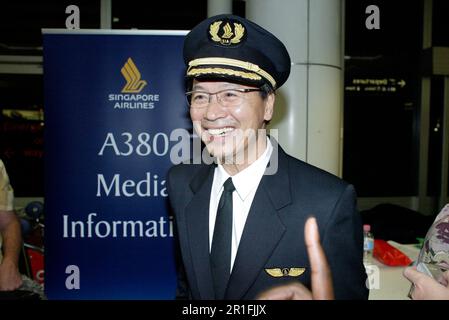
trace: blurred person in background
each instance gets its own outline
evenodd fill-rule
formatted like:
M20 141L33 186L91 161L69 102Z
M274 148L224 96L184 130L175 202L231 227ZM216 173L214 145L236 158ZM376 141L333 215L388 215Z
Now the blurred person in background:
M14 199L14 194L13 189L10 184L8 174L2 161L0 158L0 249L0 291L12 291L18 289L22 284L22 278L18 268L19 255L22 241L21 234L21 229L19 220L14 211L13 201Z
M449 300L449 204L446 205L437 216L434 222L428 231L417 262L426 264L432 267L438 267L438 269L433 268L433 270L440 270L439 274L435 274L434 278L417 270L417 266L409 267L404 270L404 275L412 284L412 289L409 297L415 300Z

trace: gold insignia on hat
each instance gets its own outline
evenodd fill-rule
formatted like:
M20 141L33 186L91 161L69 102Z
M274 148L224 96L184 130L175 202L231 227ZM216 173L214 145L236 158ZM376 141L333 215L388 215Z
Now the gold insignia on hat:
M241 42L241 40L245 33L245 29L242 24L237 23L233 23L234 29L233 31L229 22L225 24L222 30L223 31L221 36L218 35L222 21L216 21L210 25L209 32L213 41L225 45L237 44Z
M297 277L301 275L305 272L305 268L266 268L265 270L270 276L275 277L285 277L289 276L290 277Z

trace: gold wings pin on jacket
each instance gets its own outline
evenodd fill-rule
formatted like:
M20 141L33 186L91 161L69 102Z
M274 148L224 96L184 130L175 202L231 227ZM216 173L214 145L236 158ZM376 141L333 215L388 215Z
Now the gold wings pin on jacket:
M293 268L266 268L265 270L270 276L275 277L297 277L301 275L305 272L305 268L297 268L291 267Z

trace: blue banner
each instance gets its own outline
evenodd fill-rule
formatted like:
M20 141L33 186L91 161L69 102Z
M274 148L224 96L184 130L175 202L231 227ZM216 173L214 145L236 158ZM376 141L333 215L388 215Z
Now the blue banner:
M181 32L103 31L68 31L44 30L45 143L45 292L49 299L174 299L176 283L173 249L173 220L169 215L165 173L171 165L170 154L181 139L175 129L191 127L184 95L182 48L185 33Z

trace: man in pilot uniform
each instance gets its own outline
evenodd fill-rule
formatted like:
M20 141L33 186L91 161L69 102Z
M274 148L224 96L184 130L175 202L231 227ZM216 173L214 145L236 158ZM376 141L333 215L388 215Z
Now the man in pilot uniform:
M268 31L248 20L232 15L220 15L206 19L192 29L185 39L183 52L186 65L187 97L194 129L215 161L213 164L183 164L172 167L168 175L168 189L170 202L175 216L177 245L180 252L177 297L192 299L253 299L261 292L273 286L298 281L310 288L310 266L304 241L304 223L311 214L316 218L323 248L329 262L336 299L366 299L368 295L365 270L362 262L363 246L362 226L356 207L356 195L353 187L339 178L288 155L265 130L275 111L275 91L288 79L291 64L290 57L283 43Z

